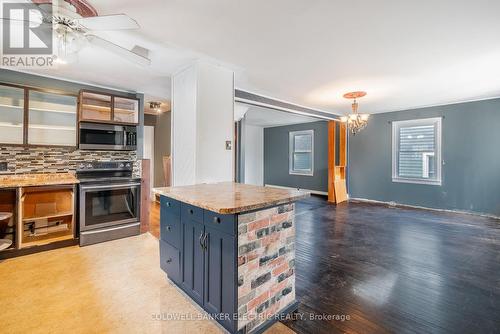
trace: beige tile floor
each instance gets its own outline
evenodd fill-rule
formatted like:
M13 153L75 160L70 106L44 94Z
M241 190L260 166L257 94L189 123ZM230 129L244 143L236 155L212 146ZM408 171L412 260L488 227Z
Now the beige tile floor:
M81 248L76 246L27 256L0 262L0 333L177 333L223 333L221 329L209 319L197 320L203 313L166 280L164 273L159 269L158 241L150 233L139 236ZM294 333L283 324L277 323L265 334ZM173 315L188 316L196 320L156 320L154 315L164 315L164 319Z

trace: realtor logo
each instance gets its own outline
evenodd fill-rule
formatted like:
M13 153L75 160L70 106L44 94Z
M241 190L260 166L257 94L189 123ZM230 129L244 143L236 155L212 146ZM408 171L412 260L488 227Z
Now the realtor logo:
M46 7L43 12L35 4L29 3L3 3L3 55L48 55L53 53L53 38L52 23L45 18L53 16L51 6Z
M6 67L24 68L43 67L53 67L55 56L53 53L53 39L54 41L52 22L52 5L48 5L41 8L32 3L8 1L0 0L2 3L2 51L1 66Z

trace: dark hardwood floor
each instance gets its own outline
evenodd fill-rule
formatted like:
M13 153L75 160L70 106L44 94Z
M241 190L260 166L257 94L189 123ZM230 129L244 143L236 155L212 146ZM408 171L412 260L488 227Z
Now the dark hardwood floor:
M415 209L395 208L377 204L347 203L337 206L327 203L324 198L315 196L297 203L296 282L297 297L300 302L299 312L304 318L284 323L298 333L500 333L500 221L476 216L446 213ZM158 205L153 205L152 210L152 233L158 235ZM311 320L311 316L319 317L326 314L331 319Z
M347 203L337 206L327 203L322 197L313 197L297 203L296 286L300 312L306 316L328 314L349 317L351 320L299 320L286 322L287 326L300 333L500 333L500 221L476 216L446 213L416 209L396 208L376 204L356 203Z

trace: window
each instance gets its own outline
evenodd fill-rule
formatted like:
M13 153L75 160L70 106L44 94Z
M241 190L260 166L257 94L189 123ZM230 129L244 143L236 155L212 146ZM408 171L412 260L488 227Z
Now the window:
M442 118L430 118L424 119L405 121L396 121L392 123L392 143L393 149L392 160L393 164L392 177L393 182L402 182L441 185L441 168L442 164L441 155L441 130Z
M314 146L314 130L307 130L305 131L295 131L289 133L289 174L312 176L313 174Z

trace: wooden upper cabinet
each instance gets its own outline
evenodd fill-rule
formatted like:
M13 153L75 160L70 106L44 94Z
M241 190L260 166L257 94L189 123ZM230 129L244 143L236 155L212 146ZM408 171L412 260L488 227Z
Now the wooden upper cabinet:
M24 136L24 129L25 89L22 88L12 87L1 85L0 88L0 143L5 144L23 144Z
M80 91L80 121L89 121L107 123L131 124L135 125L138 124L139 118L139 100L127 98L117 96L86 91Z
M81 91L80 96L80 121L97 121L108 122L112 121L112 96L108 95L100 94L91 92Z
M114 122L138 124L139 109L139 105L138 100L119 97L114 97Z
M28 145L37 145L52 146L50 145L76 147L77 96L62 95L31 90L29 92L28 135Z

